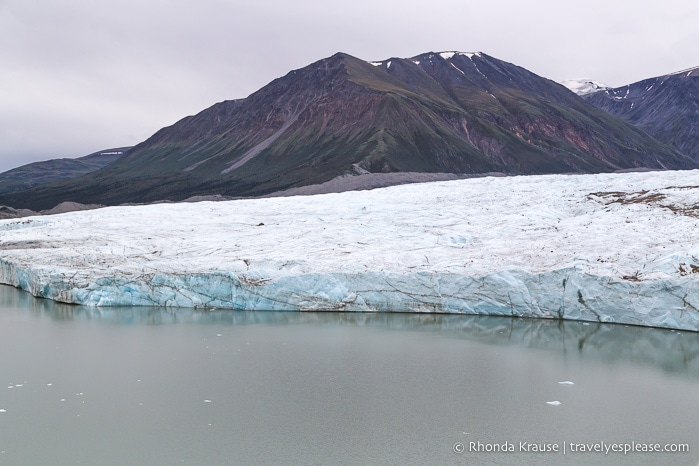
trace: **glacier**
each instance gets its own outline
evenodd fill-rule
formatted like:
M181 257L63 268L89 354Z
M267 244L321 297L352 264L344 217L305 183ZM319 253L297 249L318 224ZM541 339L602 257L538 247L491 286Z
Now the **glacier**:
M290 311L426 312L499 315L619 323L699 331L699 170L579 175L548 175L482 178L413 184L343 193L214 202L176 203L111 207L95 210L0 221L0 282L60 302L99 306L151 306Z
M611 89L609 86L601 82L589 79L574 79L561 82L562 85L578 95L583 96Z

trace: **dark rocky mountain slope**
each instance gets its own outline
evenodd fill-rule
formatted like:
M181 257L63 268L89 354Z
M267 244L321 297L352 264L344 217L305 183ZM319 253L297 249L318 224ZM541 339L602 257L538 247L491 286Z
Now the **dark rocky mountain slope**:
M69 158L55 159L31 163L0 173L0 195L30 189L48 183L79 177L107 166L115 161L131 147L120 147L96 152L83 157L73 159Z
M588 102L638 127L660 141L673 146L699 163L699 67L649 79L622 87L605 90L584 96Z
M496 172L519 174L578 172L603 172L634 168L677 169L695 167L689 158L625 122L592 106L560 85L516 66L481 53L471 54L450 52L425 54L409 59L394 59L371 63L340 53L285 75L244 99L222 102L161 130L109 166L76 179L41 186L30 191L0 197L0 204L44 210L64 201L106 204L184 199L196 195L257 196L292 188L322 183L346 174L405 172L442 173L473 173Z

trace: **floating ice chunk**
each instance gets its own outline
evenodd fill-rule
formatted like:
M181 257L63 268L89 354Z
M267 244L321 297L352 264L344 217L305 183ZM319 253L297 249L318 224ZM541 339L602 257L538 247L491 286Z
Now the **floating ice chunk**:
M546 402L546 404L554 406L557 406L561 404L561 402L559 401L550 401Z
M560 383L558 384L565 385L574 385L574 382L570 381L562 381L557 383Z

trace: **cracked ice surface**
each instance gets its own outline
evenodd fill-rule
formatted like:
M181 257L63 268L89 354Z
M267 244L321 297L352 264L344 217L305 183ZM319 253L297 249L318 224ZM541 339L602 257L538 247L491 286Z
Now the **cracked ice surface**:
M561 318L699 330L699 171L656 172L590 175L557 175L487 178L405 185L367 191L279 198L121 207L0 221L0 281L58 301L91 305L145 305L247 309L447 312Z

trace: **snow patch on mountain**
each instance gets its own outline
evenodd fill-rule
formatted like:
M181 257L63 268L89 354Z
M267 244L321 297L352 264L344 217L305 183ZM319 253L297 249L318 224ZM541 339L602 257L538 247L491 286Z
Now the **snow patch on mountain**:
M482 57L480 52L466 52L450 51L448 52L440 52L439 55L446 60L450 60L452 58L456 55L465 56L469 58L471 58L474 56Z
M588 79L574 79L572 80L563 81L561 84L566 87L573 92L581 96L590 94L605 90L611 88L602 82L596 81Z
M0 281L57 301L98 306L143 305L266 310L305 310L439 312L555 318L646 325L699 331L699 170L613 174L495 177L397 186L375 190L311 196L121 207L0 221Z
M460 69L455 65L452 63L450 63L451 66L463 75L465 75L464 71Z

